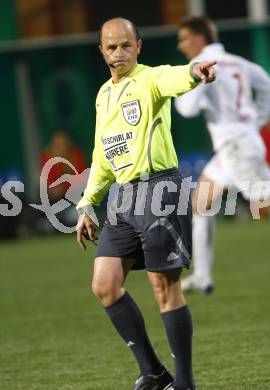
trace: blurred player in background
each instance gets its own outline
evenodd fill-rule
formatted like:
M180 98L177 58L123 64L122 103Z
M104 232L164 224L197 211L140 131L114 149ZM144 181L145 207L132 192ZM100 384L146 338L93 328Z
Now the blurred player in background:
M69 161L80 174L87 168L84 154L80 147L76 145L74 145L69 135L66 130L57 130L52 136L50 142L44 149L41 154L41 168L51 159L56 157L60 157ZM47 180L47 187L48 194L50 199L53 203L66 196L65 194L70 186L70 183L64 182L55 186L50 187L55 181L65 174L74 174L74 171L70 167L70 166L63 162L59 162L53 166L50 171ZM78 183L78 187L79 185L82 183Z
M212 292L213 288L212 266L213 260L213 250L214 216L203 216L198 213L203 207L200 203L204 198L199 196L200 182L207 182L209 186L209 192L207 200L207 210L222 194L223 188L233 183L236 187L242 182L248 181L251 185L257 182L270 180L270 172L265 161L265 148L258 130L270 120L270 79L266 72L259 66L243 58L227 53L222 44L218 42L218 34L215 25L205 17L190 17L182 20L178 34L179 41L178 48L190 61L205 61L210 58L216 60L217 79L215 83L206 85L201 85L193 91L175 100L175 105L178 112L185 117L192 117L197 115L202 111L205 115L215 154L205 167L199 180L198 185L193 194L193 244L194 266L193 274L182 280L182 290L196 289L205 293ZM245 198L250 199L249 191L242 191ZM216 192L212 192L215 184ZM255 90L255 100L252 94Z
M70 182L64 178L70 174L73 178L72 189L73 194L76 192L81 193L83 178L80 174L84 172L87 168L83 151L79 146L74 144L70 136L66 130L62 129L63 130L58 130L53 133L49 144L42 150L41 157L41 168L42 170L47 163L53 162L48 173L45 177L41 176L41 178L47 188L47 193L51 204L54 204L65 197L69 189L71 189L71 182ZM71 226L77 223L77 214L73 207L69 207L59 213L58 214L58 218L63 224ZM44 232L54 232L55 228L49 222L47 218L43 218L41 223L39 224ZM57 158L61 157L63 161L54 162L51 159ZM68 165L68 162L72 164L72 166ZM61 181L55 185L56 181ZM77 174L73 175L76 170Z
M137 63L142 43L136 28L129 20L116 18L106 22L102 27L101 32L100 50L110 70L112 78L101 87L96 102L97 111L95 145L90 175L85 193L77 208L80 215L78 221L77 240L81 247L85 249L84 238L95 240L95 230L93 222L92 206L98 206L102 198L112 183L116 181L120 184L132 182L132 196L130 208L122 212L117 211L115 224L108 218L105 222L99 239L94 267L93 282L93 292L99 298L118 333L133 352L140 369L140 375L133 390L194 390L191 351L192 329L191 316L179 283L182 268L189 265L191 253L191 208L188 208L186 215L178 216L176 210L164 218L157 217L151 208L158 195L154 193L155 185L170 181L176 189L175 193L167 192L169 196L164 197L165 204L177 204L182 178L177 168L178 164L170 129L170 97L180 95L194 88L203 78L205 82L213 81L215 76L212 62L173 67L168 65L151 68ZM125 279L132 268L145 268L161 313L170 346L174 357L176 372L174 380L158 359L149 340L142 315L138 307L124 288ZM140 202L144 202L139 181L142 173L149 175L145 203L140 212L136 212L136 208ZM120 186L118 202L124 199L124 186ZM172 239L172 235L178 239Z

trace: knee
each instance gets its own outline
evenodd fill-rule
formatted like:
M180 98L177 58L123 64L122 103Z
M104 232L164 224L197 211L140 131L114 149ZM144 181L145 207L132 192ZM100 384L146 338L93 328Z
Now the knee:
M104 286L103 286L99 283L97 281L93 280L92 282L91 289L93 294L100 300L102 300L103 296L106 295L105 292Z
M114 283L110 282L104 283L100 283L99 281L93 280L92 283L92 291L95 296L101 301L104 306L109 306L115 302L117 300L123 295L123 288L121 287L116 286Z

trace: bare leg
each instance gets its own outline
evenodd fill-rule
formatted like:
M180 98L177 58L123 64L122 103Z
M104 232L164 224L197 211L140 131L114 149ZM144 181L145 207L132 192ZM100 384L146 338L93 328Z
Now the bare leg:
M100 300L105 307L111 305L121 297L125 293L124 287L124 283L128 273L136 261L132 259L124 259L113 257L99 257L95 259L94 265L94 269L92 285L92 289L94 293Z
M163 273L152 272L148 272L148 278L151 284L154 296L160 308L160 313L180 308L186 304L185 298L182 293L180 281L181 269L177 269L175 270L169 270Z

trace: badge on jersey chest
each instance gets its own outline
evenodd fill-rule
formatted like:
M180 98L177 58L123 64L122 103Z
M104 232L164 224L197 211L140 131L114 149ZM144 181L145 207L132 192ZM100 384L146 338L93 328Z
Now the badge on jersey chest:
M135 126L139 123L141 116L141 109L140 104L138 100L133 100L135 101L132 101L125 103L122 104L122 109L124 117L127 123L131 125Z

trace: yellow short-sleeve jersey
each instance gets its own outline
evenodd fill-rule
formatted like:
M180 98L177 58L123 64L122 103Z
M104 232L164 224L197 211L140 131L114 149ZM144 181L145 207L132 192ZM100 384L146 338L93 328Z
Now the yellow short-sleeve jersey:
M178 162L171 135L171 97L180 95L194 88L197 84L190 74L190 65L180 66L172 66L168 65L153 67L138 64L129 76L118 83L114 84L111 79L100 88L96 101L96 124L95 143L90 174L84 195L76 208L80 208L90 204L97 206L113 182L125 183L139 178L142 172L156 172L178 166Z

